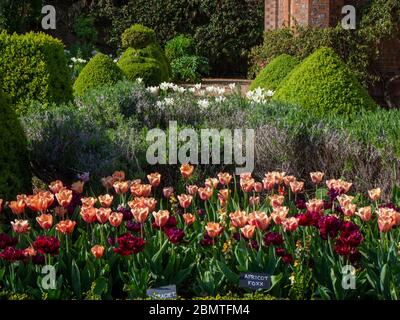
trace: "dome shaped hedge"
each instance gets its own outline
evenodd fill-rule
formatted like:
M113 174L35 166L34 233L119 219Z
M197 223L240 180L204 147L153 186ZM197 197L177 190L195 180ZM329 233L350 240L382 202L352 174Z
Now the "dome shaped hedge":
M322 47L308 57L289 74L278 88L273 98L275 100L299 105L308 110L318 115L333 114L342 114L350 116L360 110L373 110L378 106L369 95L366 89L361 85L348 67L334 51L332 48Z
M102 85L111 85L116 83L124 78L124 75L121 69L106 55L99 53L95 56L94 56L82 70L75 82L73 87L74 89L74 94L78 96L82 96L86 92L92 89Z
M31 192L31 178L30 163L28 157L26 146L26 139L21 125L13 107L11 106L9 97L0 90L0 199L10 200L14 198L17 194Z
M297 66L299 62L295 58L287 54L283 54L270 61L267 65L257 76L252 82L249 88L253 90L259 87L270 90L276 90L289 73Z

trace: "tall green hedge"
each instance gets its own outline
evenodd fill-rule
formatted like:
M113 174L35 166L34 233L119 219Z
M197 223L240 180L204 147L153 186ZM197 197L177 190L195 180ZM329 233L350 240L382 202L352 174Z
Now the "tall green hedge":
M358 81L355 76L349 68L331 48L322 47L307 58L289 74L278 88L273 98L276 100L299 105L311 112L321 116L329 114L342 114L347 116L351 116L358 111L376 109L377 105L369 95L367 91Z
M3 31L0 35L0 73L2 76L0 87L10 96L11 102L16 108L18 114L24 114L31 101L36 100L42 103L49 103L54 102L58 103L67 101L72 98L72 93L70 71L67 65L67 60L64 51L64 47L61 41L43 33L35 33L31 32L23 35L13 34L11 35Z
M259 87L270 90L276 90L285 78L297 65L299 63L298 60L287 54L282 54L271 61L257 76L252 82L249 88L253 90Z
M9 96L6 96L0 89L0 199L10 200L18 194L28 192L31 187L31 176L30 165L26 148L26 139L22 128L14 109L10 104Z

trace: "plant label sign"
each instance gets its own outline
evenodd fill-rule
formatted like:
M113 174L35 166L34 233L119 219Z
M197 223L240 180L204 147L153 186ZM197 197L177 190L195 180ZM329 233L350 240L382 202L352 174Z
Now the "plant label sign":
M169 299L176 299L177 297L176 285L168 285L170 286L166 286L157 288L151 288L146 291L148 297L149 297L156 300Z
M265 289L269 289L271 286L271 279L270 275L266 274L254 273L240 273L239 287L244 288L253 289L251 290Z

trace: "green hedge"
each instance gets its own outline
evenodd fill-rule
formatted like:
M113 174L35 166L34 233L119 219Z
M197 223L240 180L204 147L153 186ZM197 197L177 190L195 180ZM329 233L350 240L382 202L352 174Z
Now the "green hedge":
M145 26L138 24L136 24L125 30L121 36L122 47L126 49L130 47L137 49L143 48L151 44L156 42L155 31Z
M0 91L0 199L10 200L18 194L28 192L31 187L31 177L30 166L26 146L26 139L22 128L18 118L10 103L9 99L5 94Z
M14 34L10 35L3 31L0 35L0 73L2 76L1 88L10 96L11 102L16 108L18 114L24 114L31 101L36 100L42 103L49 103L54 102L58 103L67 101L72 98L72 93L70 77L70 72L67 65L67 60L64 53L64 47L61 41L43 33L29 33L22 35Z
M289 55L284 54L277 57L270 62L257 76L252 82L249 88L253 90L259 87L264 88L270 90L276 90L285 78L299 63L296 59Z
M132 48L128 48L124 53L121 58L118 62L118 65L124 73L127 79L131 81L134 81L139 78L143 79L143 82L148 86L154 86L160 84L162 79L160 74L162 74L159 63L155 59L142 57L138 56L136 50Z
M374 110L377 106L373 99L368 95L367 89L363 88L349 68L332 49L324 47L315 52L306 59L292 71L278 88L274 98L275 100L300 105L304 108L318 115L323 116L327 114L341 114L350 116L359 111L364 110Z
M111 85L116 83L124 78L124 75L121 69L106 55L99 53L95 56L94 56L82 70L79 75L74 84L74 95L81 96L88 91L99 86L104 85L110 84Z

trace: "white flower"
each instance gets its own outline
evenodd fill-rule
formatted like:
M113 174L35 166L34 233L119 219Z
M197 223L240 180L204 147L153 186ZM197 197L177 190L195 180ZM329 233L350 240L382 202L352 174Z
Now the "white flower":
M167 91L165 90L171 89L175 91L177 90L178 86L172 83L164 82L162 82L159 86L162 91Z
M196 88L192 87L187 90L191 93L195 93Z
M137 78L136 81L139 85L140 84L143 82L143 79L141 78Z
M206 89L206 91L211 93L215 91L216 89L216 87L212 86L207 86Z
M115 63L119 62L118 61L118 59L117 58L112 61Z
M205 109L207 109L209 106L209 101L207 99L204 99L200 100L196 103L198 104L200 108Z
M183 93L187 90L183 87L179 87L177 91L180 93Z
M274 95L275 91L269 90L266 92L266 94L268 97L272 97Z
M223 95L225 92L225 88L223 87L219 87L218 89L218 86L215 90L215 92L219 95Z
M86 63L87 61L83 59L79 58L77 60L78 63Z
M246 95L249 100L256 103L265 103L274 93L274 91L268 90L266 91L262 88L259 87L252 91L248 91Z
M226 99L227 98L223 96L219 96L215 98L215 101L218 103L224 102Z
M156 104L157 107L161 109L165 108L164 107L164 102L162 101L157 101Z
M236 83L231 83L230 85L229 83L229 88L233 91L236 87Z
M147 91L153 94L156 94L157 93L159 88L156 86L151 86L145 89L147 90Z
M69 68L73 68L73 64L72 66L70 63Z
M172 98L166 98L164 99L164 103L166 106L170 106L174 104L174 99Z
M199 93L200 96L204 96L206 92L204 91L206 90L201 90Z
M196 84L194 86L196 90L200 90L202 86L202 84L200 83Z

